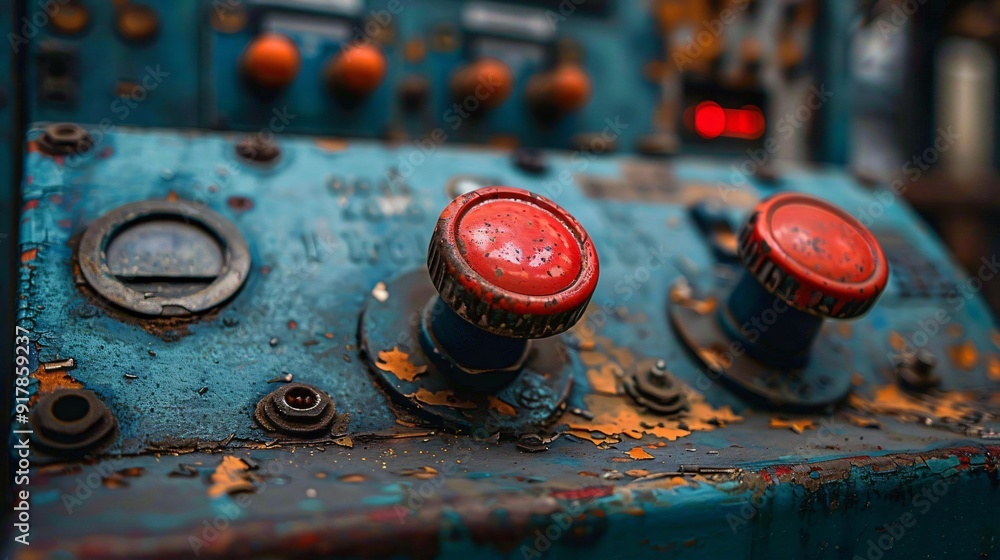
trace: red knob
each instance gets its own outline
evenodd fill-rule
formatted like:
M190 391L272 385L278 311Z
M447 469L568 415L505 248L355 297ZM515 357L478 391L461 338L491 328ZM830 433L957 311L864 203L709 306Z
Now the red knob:
M857 317L867 312L884 290L888 276L888 264L882 249L872 233L856 219L845 211L821 199L798 193L782 193L765 199L758 204L739 236L739 255L748 270L771 293L796 309L822 317L846 318Z
M596 251L589 236L576 219L549 199L521 189L506 187L490 187L476 190L453 200L442 212L432 237L428 257L428 265L432 281L443 301L465 320L493 334L515 338L538 338L558 334L570 328L582 315L597 283L599 267Z

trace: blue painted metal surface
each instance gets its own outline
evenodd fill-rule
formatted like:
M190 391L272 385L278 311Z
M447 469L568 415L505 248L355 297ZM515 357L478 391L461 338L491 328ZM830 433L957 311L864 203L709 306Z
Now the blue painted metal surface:
M279 137L284 156L273 169L242 163L233 154L238 135L122 130L106 136L109 149L74 164L29 150L22 196L33 204L23 213L18 323L32 334L33 392L68 375L105 401L118 418L121 434L96 464L50 464L39 454L31 471L33 549L8 545L15 555L61 553L77 558L257 554L448 557L479 555L502 557L568 556L650 557L669 552L680 557L766 556L865 557L871 540L882 553L998 557L999 510L995 440L1000 333L985 305L936 241L901 200L875 197L836 169L789 170L775 183L729 184L729 165L691 158L665 163L614 157L594 158L549 153L550 168L541 175L526 174L501 155L470 149L352 142L335 146L307 138ZM571 212L593 236L601 261L601 279L584 322L562 340L577 359L614 369L644 357L664 358L673 374L716 411L729 405L740 417L667 436L644 433L638 417L623 423L640 438L595 445L579 429L550 443L548 452L525 454L510 439L479 441L440 433L398 407L377 387L358 349L358 317L379 283L421 266L437 214L450 199L444 187L454 175L471 173L544 194ZM883 241L911 245L910 264L895 262L888 289L870 314L844 328L826 325L846 348L840 374L853 377L855 398L832 413L800 418L793 432L775 412L751 408L705 374L672 333L666 313L670 285L684 275L699 292L734 281L736 269L715 262L711 246L690 220L687 205L702 196L721 196L737 223L757 198L774 190L796 190L829 199L863 220ZM74 241L91 221L119 205L152 198L175 198L205 205L236 223L250 247L254 268L242 291L230 303L198 320L149 321L126 315L94 297L73 270ZM296 445L272 440L253 426L252 409L282 371L327 391L350 418L345 440ZM893 389L892 361L901 341L934 351L949 403L985 411L976 420L935 412L933 422L883 409L896 402L879 393ZM568 404L601 416L609 405L631 419L636 414L628 397L602 395L601 376L577 376ZM921 292L904 273L913 262L938 272L944 289ZM78 366L53 377L38 365L72 357ZM669 178L650 191L633 180L639 170ZM547 435L589 422L569 411ZM233 473L219 467L225 456L253 459ZM244 485L242 494L225 491L230 475ZM418 153L422 163L401 170Z

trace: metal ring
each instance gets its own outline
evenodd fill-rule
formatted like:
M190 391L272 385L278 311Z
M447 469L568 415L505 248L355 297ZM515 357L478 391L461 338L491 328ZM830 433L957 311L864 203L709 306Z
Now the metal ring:
M212 210L181 201L150 200L125 205L109 212L91 224L83 235L78 250L78 261L84 278L95 291L112 303L144 315L165 316L187 315L205 311L225 302L241 288L249 273L251 261L248 246L236 226ZM128 226L155 218L175 219L200 226L220 244L223 254L223 266L221 274L206 287L196 292L178 297L151 296L131 288L113 274L106 261L106 250L111 240Z

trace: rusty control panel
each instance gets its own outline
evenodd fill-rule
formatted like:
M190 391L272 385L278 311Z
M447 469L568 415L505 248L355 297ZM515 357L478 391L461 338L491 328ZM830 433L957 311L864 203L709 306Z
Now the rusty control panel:
M810 64L817 10L833 22L839 9L822 2L429 2L403 6L369 43L350 36L395 3L253 0L212 7L195 2L74 2L26 46L32 81L20 94L27 123L18 133L17 225L10 450L11 483L3 552L15 559L306 558L1000 558L1000 328L981 292L1000 270L995 254L967 274L895 186L799 155L829 138L814 124L816 136L778 144L784 129L770 111L818 100L823 90L788 85L828 69ZM159 61L165 74L145 103L127 91L106 105L107 79ZM435 135L453 100L474 98L485 82L493 89L454 134ZM727 29L694 51L682 34L703 15ZM676 71L608 63L624 50L638 55L664 62L690 56ZM103 70L93 56L105 31L124 44ZM101 126L103 112L135 101L135 119ZM565 16L565 27L539 26L545 13Z

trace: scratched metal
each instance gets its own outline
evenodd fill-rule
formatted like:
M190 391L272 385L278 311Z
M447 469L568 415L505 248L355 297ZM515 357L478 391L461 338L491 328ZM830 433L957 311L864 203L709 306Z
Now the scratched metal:
M915 528L896 540L894 552L998 555L996 445L959 425L901 421L895 415L869 414L882 428L860 427L844 413L815 417L802 433L770 426L774 412L750 409L727 390L704 377L667 326L667 288L684 273L701 291L730 282L734 269L713 265L710 248L689 219L684 205L699 195L726 195L734 220L770 189L798 190L829 199L855 214L872 214L873 197L839 172L791 170L775 188L753 183L726 190L732 170L725 164L683 158L668 165L675 182L648 191L621 179L645 163L614 157L582 161L553 153L549 170L539 177L522 173L502 154L442 146L428 153L360 141L334 152L308 138L280 138L284 156L274 169L242 164L233 154L238 135L124 130L108 135L107 149L73 166L30 149L26 157L18 319L38 344L30 365L73 357L78 366L66 372L104 400L117 416L122 434L104 456L120 474L93 474L98 464L58 477L36 452L32 481L32 535L41 553L65 550L74 558L189 556L206 522L237 510L210 551L369 556L454 557L473 554L524 558L523 545L554 556L654 556L666 550L683 557L789 554L847 558L881 536L880 528L911 508L914 493L942 478L956 481ZM595 240L603 272L585 323L597 333L599 354L664 358L673 374L716 407L730 405L744 420L670 441L648 436L603 448L565 434L539 454L522 453L511 440L476 442L447 435L398 436L433 432L432 426L404 427L367 370L356 339L359 314L376 284L424 263L427 244L450 177L463 172L486 176L549 196L576 216ZM153 325L103 305L73 277L73 243L89 222L121 204L170 196L206 205L234 222L250 244L253 274L233 301L198 321ZM856 375L855 393L871 399L876 388L891 383L891 340L927 333L926 347L939 356L943 389L972 391L996 412L998 336L986 306L977 295L905 296L895 276L872 313L846 327L827 325L847 348L842 375ZM331 394L339 412L349 412L353 449L330 443L258 449L270 439L252 426L253 407L284 371ZM940 245L901 200L879 207L871 229L907 240L931 266L957 285L963 280ZM254 458L258 471L273 463L280 470L252 478L249 505L237 506L240 494L212 496L212 472L226 454ZM741 469L736 475L666 476L636 483L629 469L670 474L685 465ZM536 545L561 509L583 515L578 528ZM424 481L433 485L425 505L400 519L396 506ZM596 178L622 183L601 200L584 195L581 185ZM400 182L385 177L415 152L425 160ZM569 406L585 407L592 383L577 378ZM728 516L759 495L764 500L734 529ZM444 476L426 481L411 475L419 467L432 467ZM641 444L652 459L632 461L627 453ZM579 331L565 339L575 353Z

